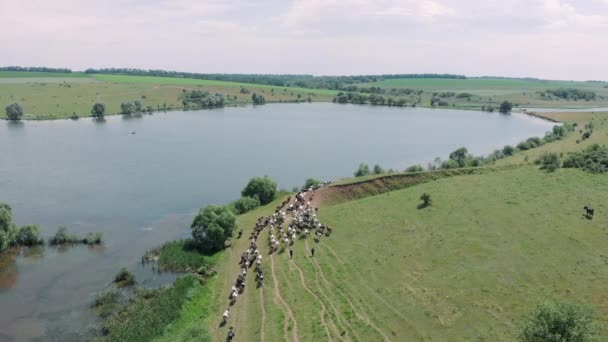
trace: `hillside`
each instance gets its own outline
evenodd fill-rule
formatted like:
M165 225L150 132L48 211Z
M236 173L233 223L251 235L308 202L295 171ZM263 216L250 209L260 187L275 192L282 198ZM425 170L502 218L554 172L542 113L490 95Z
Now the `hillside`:
M560 169L553 173L543 172L520 152L500 161L503 166L493 166L475 171L448 171L430 176L426 173L396 175L361 181L347 181L318 190L313 203L320 206L319 220L335 229L317 243L310 237L295 242L293 260L285 253L268 255L265 230L259 239L267 277L263 288L256 289L253 277L249 278L245 292L232 308L228 325L236 327L236 341L359 341L514 340L518 324L537 304L552 300L579 303L592 308L599 321L601 336L608 337L608 300L604 291L608 276L606 197L608 186L606 175L587 173L577 169ZM257 217L271 214L282 199L239 217L238 224L245 229L244 238L232 240L232 245L224 252L215 277L208 282L207 292L189 303L180 319L166 329L160 341L191 340L191 332L202 322L216 341L223 341L228 329L220 326L221 314L227 307L230 288L239 269L240 252L248 247L247 237ZM579 150L593 142L608 143L606 114L549 114L554 118L570 122L595 122L596 128L591 141L576 145L570 137L527 152ZM433 203L430 207L418 209L421 193L431 194ZM582 208L591 204L597 213L593 220L584 219ZM350 187L352 191L344 192L339 187ZM314 246L315 257L309 256Z
M302 101L331 102L340 91L325 89L323 84L310 83L314 88L290 87L227 81L186 78L105 74L45 72L0 71L0 103L2 107L14 102L22 103L25 113L24 118L37 120L69 118L73 116L84 117L90 116L92 106L97 102L105 103L107 115L121 113L121 103L140 101L145 109L148 105L154 110L182 109L183 105L180 96L185 92L196 90L222 94L225 98L226 105L240 105L252 103L252 93L263 95L267 102L298 102ZM490 78L453 79L449 78L391 78L372 83L338 84L346 93L351 88L365 96L380 96L389 103L396 104L400 101L404 104L429 107L433 98L437 99L436 105L443 107L480 110L483 105L497 108L502 101L507 100L520 107L539 107L562 108L597 107L608 106L608 88L604 83ZM562 99L554 96L544 97L539 94L546 91L566 88L592 92L596 98L589 100ZM5 118L5 112L1 111L0 118Z
M267 102L286 102L309 101L331 101L336 92L328 90L280 87L232 82L164 77L71 73L13 72L0 72L0 104L2 108L0 118L5 118L4 106L16 101L23 105L25 113L24 119L58 119L71 117L74 113L80 117L90 116L92 106L97 102L105 103L107 115L121 113L121 103L126 102L140 101L144 107L150 106L155 110L164 109L183 109L180 96L183 92L195 90L206 91L212 94L219 93L225 96L227 105L239 105L250 104L253 92L264 96Z

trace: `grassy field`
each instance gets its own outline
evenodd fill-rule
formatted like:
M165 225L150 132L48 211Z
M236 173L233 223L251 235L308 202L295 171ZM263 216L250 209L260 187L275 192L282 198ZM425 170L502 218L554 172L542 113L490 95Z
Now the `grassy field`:
M249 277L245 292L231 309L229 325L236 328L236 341L507 341L515 339L518 324L537 304L551 300L581 303L593 309L601 325L600 332L604 338L608 337L608 298L604 289L608 278L608 230L607 204L608 180L605 175L594 175L575 169L561 169L553 173L545 173L532 164L534 156L546 150L567 151L582 149L591 143L608 143L608 114L590 113L547 114L561 121L585 123L593 121L596 127L591 139L576 145L576 133L566 139L545 145L535 150L520 152L483 172L465 172L411 183L405 189L379 194L372 187L360 186L368 196L361 199L323 202L319 214L321 221L334 227L334 233L317 244L311 238L297 241L294 247L294 259L290 260L286 252L268 256L264 231L260 240L266 279L264 287L256 289L253 277ZM207 283L206 289L185 305L181 316L165 330L159 341L188 341L197 339L188 336L202 323L215 341L222 341L226 337L227 327L219 327L221 312L227 308L230 288L239 270L238 259L248 244L247 237L257 217L271 214L280 200L238 217L238 225L245 230L244 238L234 240L218 261L217 275ZM423 192L431 194L433 205L418 210L419 198ZM582 217L583 205L594 205L596 216L592 221ZM309 257L312 246L316 249L315 258Z
M93 75L89 77L85 74L65 74L71 77L60 77L51 73L22 73L26 74L45 74L25 76L0 78L0 105L3 107L13 102L20 102L24 107L26 119L54 119L67 118L75 114L81 117L89 116L94 102L105 102L107 114L115 114L120 112L120 103L140 100L144 106L152 106L155 110L165 105L169 108L182 109L182 104L179 98L183 91L198 90L225 95L227 105L251 104L251 94L256 93L263 95L267 102L286 102L305 101L310 97L312 101L331 101L336 91L296 88L282 88L263 85L255 85L230 82L174 78L118 75ZM249 91L248 95L241 93L241 86ZM3 109L0 113L0 118L5 118L5 113Z
M156 110L166 105L169 109L182 109L182 104L179 96L183 91L198 90L224 94L227 98L226 105L235 105L251 103L251 93L262 94L268 102L290 102L310 100L324 102L331 101L338 91L322 89L312 89L292 87L281 87L233 82L164 77L74 73L21 72L0 71L0 106L5 107L8 103L19 102L24 106L26 119L53 119L68 118L75 114L81 117L90 116L90 110L94 103L100 101L105 103L109 114L120 113L120 103L138 100ZM394 79L364 84L357 84L358 88L374 86L388 89L408 89L423 90L422 95L383 95L397 100L402 98L409 103L417 102L419 106L429 106L433 92L471 93L470 99L453 97L443 99L448 103L447 107L469 109L480 109L482 105L492 105L496 107L504 100L511 101L520 107L539 107L562 108L595 107L608 106L608 90L604 83L505 79ZM575 88L595 91L598 96L596 100L586 101L549 100L541 98L538 92L558 88ZM249 93L241 93L241 87L248 89ZM5 111L0 111L0 118L5 118Z
M565 81L486 78L470 78L466 79L392 79L376 82L356 85L360 87L378 87L388 89L406 89L423 90L422 105L429 106L432 93L450 92L461 93L468 93L473 95L470 100L453 97L445 99L449 105L458 108L479 108L483 105L492 104L498 106L501 101L508 100L522 107L572 108L587 107L600 107L608 105L608 89L605 83ZM538 92L557 88L574 88L594 91L599 97L593 101L579 101L551 100L543 99Z

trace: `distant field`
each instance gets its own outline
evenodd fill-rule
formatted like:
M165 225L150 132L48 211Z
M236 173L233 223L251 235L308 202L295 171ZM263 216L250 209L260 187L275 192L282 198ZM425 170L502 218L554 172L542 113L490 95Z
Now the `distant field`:
M592 107L601 107L608 104L608 88L604 87L606 83L563 81L539 80L503 79L468 78L469 79L393 79L370 83L358 84L357 87L378 87L386 89L406 89L423 90L424 92L420 99L423 106L429 106L432 93L451 92L458 93L468 93L474 95L469 99L451 97L445 99L449 107L464 108L481 108L481 106L490 104L496 107L504 100L512 101L516 106L529 107L563 108ZM538 92L557 88L574 88L594 91L598 96L595 101L571 101L560 99L547 100L541 97Z
M315 89L292 87L285 87L266 85L253 84L238 82L234 82L211 80L207 80L167 77L142 76L120 75L96 74L92 76L99 81L120 83L140 83L147 84L170 85L210 86L211 87L243 87L254 86L260 89L273 89L276 91L284 91L297 92L306 94L335 95L337 91L322 89Z
M0 78L0 118L5 118L4 106L13 102L19 102L24 106L26 119L51 119L68 118L74 113L81 117L89 116L93 104L99 101L105 103L107 114L120 113L120 103L138 100L145 106L152 106L155 110L165 105L170 109L182 109L180 97L183 91L198 90L225 95L227 105L251 103L251 94L256 93L263 95L267 102L285 102L306 101L310 95L312 101L331 101L336 91L297 88L277 87L229 82L172 78L119 75L96 75L89 77L85 73L75 77L47 77L49 73L21 73L25 74L45 74L43 75ZM241 87L246 88L250 93L241 93Z

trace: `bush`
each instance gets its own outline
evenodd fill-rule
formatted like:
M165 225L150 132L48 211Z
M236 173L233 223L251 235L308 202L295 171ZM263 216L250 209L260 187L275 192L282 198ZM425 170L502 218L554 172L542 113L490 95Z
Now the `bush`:
M545 170L548 172L553 172L561 167L560 156L556 153L551 153L545 152L540 158L535 161L536 165L541 165L541 170Z
M405 169L405 172L423 172L424 170L424 168L422 166L418 165L412 165Z
M102 242L102 233L98 232L96 233L88 233L86 237L82 240L82 243L90 245L99 244L103 243Z
M93 117L102 118L104 117L106 108L104 103L101 103L97 102L99 103L95 103L91 111L91 114Z
M593 144L584 150L570 154L564 161L563 166L565 168L578 168L591 173L603 173L608 172L608 146L603 145Z
M320 182L322 181L312 178L308 178L305 182L303 189L307 189L311 187L315 187L322 183Z
M162 245L158 251L158 265L161 270L167 270L177 272L193 272L206 273L212 264L209 257L204 255L198 250L196 245L192 239L168 242Z
M24 112L23 109L22 105L18 103L13 103L11 104L10 104L5 107L6 115L9 120L20 120L22 117Z
M420 198L421 201L422 199L422 203L418 206L419 209L428 207L429 206L433 203L432 202L430 194L424 193L423 193Z
M130 286L134 285L136 283L135 278L126 268L122 268L119 272L115 277L114 279L114 283L119 287Z
M107 317L114 312L119 303L120 299L120 295L118 291L114 290L111 290L98 295L95 299L93 306L98 315L103 318Z
M215 206L211 205L200 210L198 214L194 219L191 225L193 239L196 245L202 250L206 252L215 252L224 248L226 240L231 236L233 231L236 227L236 216L227 206Z
M277 192L277 184L271 179L267 176L262 177L256 177L252 178L242 191L241 194L244 197L258 197L261 205L265 205L271 202L276 198Z
M448 159L450 160L443 161L440 166L441 169L454 169L459 168L461 167L459 163L456 161L452 159Z
M373 168L373 174L375 175L379 175L385 173L385 171L380 165L376 164Z
M508 113L512 111L513 105L511 102L507 101L503 101L500 106L499 108L499 112L502 113Z
M31 246L38 245L43 243L38 226L34 225L29 225L21 227L18 231L16 241L19 245L26 246Z
M592 316L590 311L582 307L576 305L561 303L547 303L538 306L534 312L524 321L520 328L519 336L519 340L525 342L566 341L594 341L596 334Z
M370 174L370 169L368 165L363 163L361 163L358 168L354 173L354 176L357 177L361 177L366 176Z
M232 205L234 208L236 214L238 215L243 214L260 206L260 202L259 197L256 196L252 197L242 197L239 199L233 202Z

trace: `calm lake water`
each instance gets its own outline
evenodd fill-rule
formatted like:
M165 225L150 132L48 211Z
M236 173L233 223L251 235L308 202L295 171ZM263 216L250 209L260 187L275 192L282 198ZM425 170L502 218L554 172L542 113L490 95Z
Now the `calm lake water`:
M62 250L52 248L25 250L18 255L6 254L0 259L0 341L51 340L66 341L77 340L94 326L95 318L89 307L96 294L106 288L117 271L124 266L134 270L139 280L153 286L174 278L170 275L159 275L138 266L141 254L167 240L187 236L193 215L199 207L214 203L226 203L238 197L241 189L252 176L267 174L277 181L280 187L289 189L302 184L308 176L328 180L351 175L361 161L399 170L416 163L425 164L437 157L445 158L454 149L465 145L474 154L484 154L507 144L513 144L532 136L541 136L552 127L552 123L521 114L506 115L472 111L342 105L327 104L283 104L198 111L158 113L137 118L108 117L105 122L96 122L91 119L15 123L0 121L0 201L12 205L14 220L19 224L39 224L45 237L51 236L59 225L67 225L71 231L82 235L94 231L103 231L105 244L96 248L78 247Z

